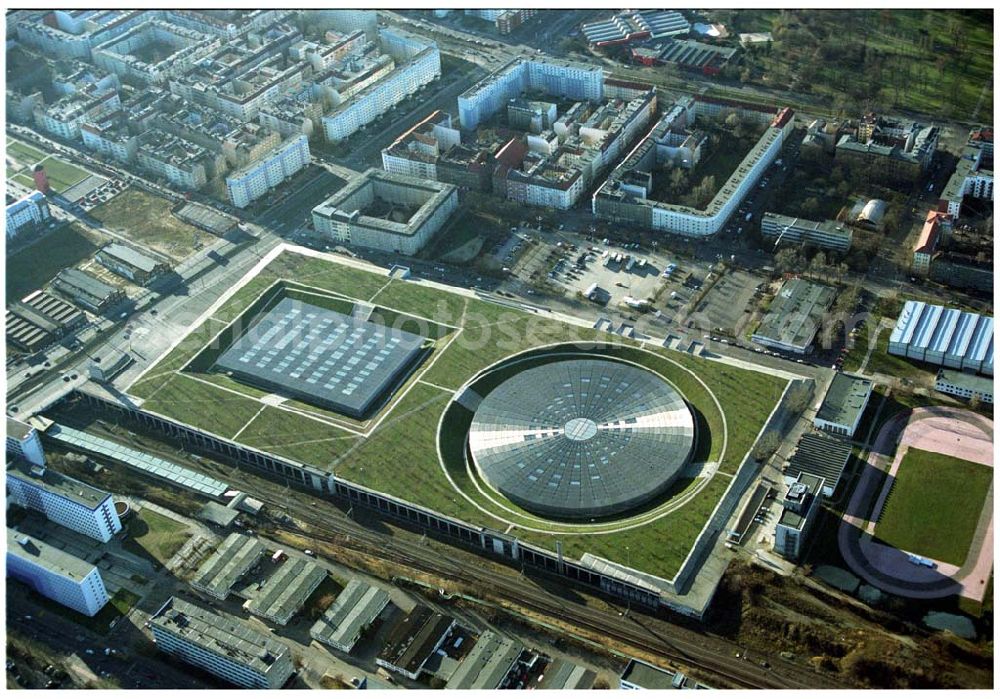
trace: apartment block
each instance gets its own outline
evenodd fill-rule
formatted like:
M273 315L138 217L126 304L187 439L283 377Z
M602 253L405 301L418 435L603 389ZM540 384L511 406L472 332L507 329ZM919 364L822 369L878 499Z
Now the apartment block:
M457 190L455 186L402 175L395 175L374 169L370 169L314 209L312 213L315 230L340 243L415 256L445 223L458 206Z
M553 59L539 60L517 58L511 61L464 92L458 98L459 121L463 130L475 129L483 121L506 106L510 100L528 91L538 92L555 97L596 102L604 98L604 77L602 68Z
M52 220L48 202L42 192L34 191L21 199L11 204L6 207L6 240L12 241L24 232L36 229Z
M24 508L41 512L49 520L99 541L107 542L123 527L115 510L111 494L42 466L14 458L7 466L7 489L12 502Z
M13 418L6 417L6 451L9 456L20 457L26 460L31 464L39 466L44 466L46 462L44 452L38 432L34 427Z
M238 687L249 689L281 689L294 671L292 655L288 647L257 632L229 615L225 616L173 596L149 621L156 646L163 652L204 670Z
M409 96L414 94L441 75L440 52L436 44L400 30L381 29L379 33L379 43L384 53L393 59L396 68L380 79L371 83L336 107L321 120L327 140L334 142L344 139L392 109Z
M98 613L110 599L99 571L95 566L37 539L24 534L8 527L6 562L8 576L24 582L37 592L57 603L90 617Z
M703 210L667 202L651 200L650 179L658 174L669 153L669 133L692 126L696 119L695 102L692 98L683 98L667 111L659 122L613 171L610 176L593 196L592 209L595 216L614 223L622 223L692 237L707 237L717 233L756 184L764 172L777 157L794 124L794 112L786 107L772 117L768 128Z
M232 173L226 177L227 192L231 203L237 207L242 208L263 196L270 190L296 174L309 164L311 158L307 136L300 134L284 142L243 169Z

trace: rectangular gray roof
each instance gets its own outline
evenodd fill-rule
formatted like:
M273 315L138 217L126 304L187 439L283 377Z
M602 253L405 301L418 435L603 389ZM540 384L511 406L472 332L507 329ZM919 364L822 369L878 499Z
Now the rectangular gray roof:
M419 355L425 338L290 298L284 298L253 325L219 357L216 367L231 372L249 382L280 392L284 392L352 416L363 416L384 394Z
M8 478L15 478L28 484L59 496L94 511L106 500L110 497L110 493L99 489L81 481L66 476L46 467L36 467L22 459L13 459L8 462L7 471Z
M286 624L301 607L324 579L327 574L326 570L313 562L296 556L287 559L271 577L246 608L253 614L267 618L279 624Z
M453 618L434 611L427 606L418 604L406 617L398 622L390 632L383 648L378 657L385 662L409 672L415 672L421 668L437 644L444 636L455 621Z
M253 630L229 615L220 615L204 608L174 597L164 608L159 615L151 619L151 625L188 641L215 654L225 656L260 673L267 673L276 661L291 652L287 646Z
M56 280L75 289L79 290L97 299L104 300L118 292L118 288L105 283L93 276L75 268L67 268L60 271L57 275Z
M859 417L865 406L872 389L872 382L866 379L838 372L831 383L821 406L816 416L817 419L839 424L852 425Z
M596 675L594 671L575 664L567 660L559 658L555 660L546 667L543 680L536 688L544 690L558 690L591 689L596 679Z
M238 580L261 558L265 551L265 545L257 539L237 533L232 533L224 540L215 553L206 560L200 567L191 583L193 587L200 589L220 598L225 598Z
M109 243L98 252L104 255L112 257L130 266L148 273L152 273L159 265L164 264L153 258L124 245L117 243Z
M497 689L515 661L524 649L522 645L513 639L487 630L480 636L473 649L465 658L447 683L444 689L473 689L492 690Z
M337 597L333 605L329 607L311 629L310 634L314 639L341 648L351 648L357 642L363 629L371 624L387 605L390 599L388 593L380 588L368 584L353 578Z
M852 453L852 447L849 441L833 437L817 432L809 432L802 437L789 461L786 473L796 476L802 473L822 478L825 482L825 486L835 490Z
M956 386L970 390L977 393L993 395L993 379L956 370L942 368L938 373L937 380Z
M753 336L796 347L807 347L812 341L822 324L823 317L835 298L835 290L831 287L796 278L785 282Z
M12 437L18 440L22 440L28 436L33 428L28 424L7 416L6 423L7 436Z
M78 582L82 580L95 569L94 565L50 545L40 540L7 527L7 549L8 555L12 555L40 566L48 570Z
M632 658L621 676L622 680L647 689L674 689L673 684L675 673L651 665L642 661Z

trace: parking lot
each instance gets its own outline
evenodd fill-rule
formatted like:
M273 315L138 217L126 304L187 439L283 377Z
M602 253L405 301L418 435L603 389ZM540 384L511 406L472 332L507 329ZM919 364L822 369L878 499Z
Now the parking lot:
M713 330L738 337L741 331L753 312L757 290L765 285L766 279L762 276L756 275L744 270L734 270L723 275L706 293L695 309L696 313L703 314L710 322Z

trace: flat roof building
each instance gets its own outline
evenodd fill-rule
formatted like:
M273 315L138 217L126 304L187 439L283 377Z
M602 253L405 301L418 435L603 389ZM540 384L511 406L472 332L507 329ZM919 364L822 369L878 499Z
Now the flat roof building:
M164 652L202 669L239 687L250 689L280 689L294 672L291 651L287 646L257 632L228 615L222 615L173 596L149 621L156 646Z
M395 671L412 680L417 680L428 658L438 650L457 623L455 619L434 611L428 607L418 604L409 614L398 622L390 632L383 648L376 659L376 664L389 670Z
M800 474L806 474L823 480L823 497L832 497L842 477L844 471L852 455L852 446L849 441L817 432L809 432L802 436L794 452L783 469L785 483L791 483Z
M596 672L561 658L556 658L545 669L544 677L538 685L536 689L547 690L584 690L592 688L596 680Z
M512 638L487 630L480 636L472 650L465 657L445 686L445 689L474 690L494 690L499 688L517 660L524 648L521 644Z
M799 473L796 479L788 487L783 502L783 509L775 529L774 551L788 560L798 560L802 553L806 538L821 508L824 488L824 479L811 474Z
M423 354L424 337L290 298L284 298L265 314L219 357L216 367L252 384L269 388L354 417L365 417L388 396Z
M453 185L404 175L392 174L376 169L369 169L361 176L351 181L334 195L312 210L312 217L316 231L340 243L408 255L416 255L448 220L458 205L457 188Z
M226 599L236 582L241 578L258 562L265 552L265 545L257 539L237 533L232 533L221 543L216 552L201 565L191 583L192 587L212 597L222 600Z
M943 393L966 399L976 398L986 404L993 404L993 379L950 369L941 368L936 376L935 389Z
M980 373L989 376L993 376L994 352L994 321L992 317L912 300L908 300L904 305L889 339L888 350L890 354L949 368Z
M335 601L312 627L310 631L311 638L345 653L350 653L366 629L371 626L389 603L390 599L386 591L353 578L337 597Z
M47 199L43 193L38 191L34 191L21 199L11 204L6 207L6 240L10 242L25 231L38 229L52 219Z
M7 527L7 575L22 581L47 598L87 616L93 617L110 600L100 573L95 566L37 539Z
M286 625L327 576L327 571L320 566L304 558L294 556L287 559L271 576L263 587L245 607L250 613L280 625Z
M632 657L620 677L618 689L633 690L665 690L678 689L705 688L679 672L665 670L639 660Z
M799 278L786 280L751 338L753 342L772 348L797 354L805 354L812 345L816 335L823 326L825 316L833 302L837 291L832 287L815 283Z
M33 426L7 416L6 421L6 451L9 456L25 458L32 465L44 466L46 462L44 452L38 432Z
M819 410L814 419L814 426L822 430L853 437L869 401L873 385L870 380L838 372L834 377Z
M761 218L761 235L766 238L775 239L775 244L792 243L845 252L851 247L853 232L850 227L833 220L825 220L821 222L767 212Z
M7 488L11 501L22 507L40 512L49 520L102 542L108 542L122 527L110 493L42 466L32 464L20 459L8 460L7 473Z

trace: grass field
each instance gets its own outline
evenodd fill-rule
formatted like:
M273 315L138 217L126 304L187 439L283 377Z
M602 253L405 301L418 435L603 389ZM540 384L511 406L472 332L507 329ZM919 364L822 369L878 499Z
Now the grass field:
M129 538L124 542L124 547L136 554L151 558L163 566L177 552L190 537L187 526L179 521L166 517L150 510L134 513L129 525Z
M66 224L52 231L33 244L20 250L6 259L6 288L8 298L19 299L49 282L60 271L66 267L72 267L91 256L107 239L101 234L74 224Z
M903 458L875 531L877 538L892 546L959 566L964 563L991 483L993 468L952 457L911 448Z
M91 210L90 215L100 221L108 228L124 235L136 243L148 247L177 261L183 260L193 252L214 239L211 235L180 220L171 213L171 202L165 199L136 188L130 188Z
M7 153L15 159L17 167L7 169L7 177L12 179L25 186L33 188L34 184L31 174L34 164L43 163L51 187L60 194L84 179L89 175L87 171L43 152L30 145L14 139L7 139L6 145Z
M783 390L785 380L652 347L644 352L636 342L615 351L619 357L647 365L673 381L695 407L701 436L694 461L720 461L719 472L710 479L681 480L662 504L683 496L687 504L661 518L621 533L596 535L597 529L610 529L602 522L592 528L539 522L523 511L502 514L476 491L463 469L446 458L448 472L471 499L471 503L451 485L435 450L438 426L456 390L486 366L517 353L551 343L606 340L608 335L523 311L321 260L284 253L235 294L128 390L145 401L143 407L281 456L327 469L346 479L478 525L509 530L515 536L553 551L559 538L567 554L577 557L587 552L621 562L627 545L631 563L657 575L673 576ZM420 316L458 328L440 327L434 350L395 395L389 405L353 431L325 421L323 413L303 404L263 405L260 392L208 372L210 362L192 360L225 325L247 311L258 313L272 297L262 295L278 278L289 278L289 289L298 283L371 302L393 314ZM716 407L709 390L722 401L725 418ZM465 434L460 430L445 429L446 437ZM456 449L455 442L442 444L443 449ZM309 409L314 417L290 409ZM528 531L533 526L546 532Z

